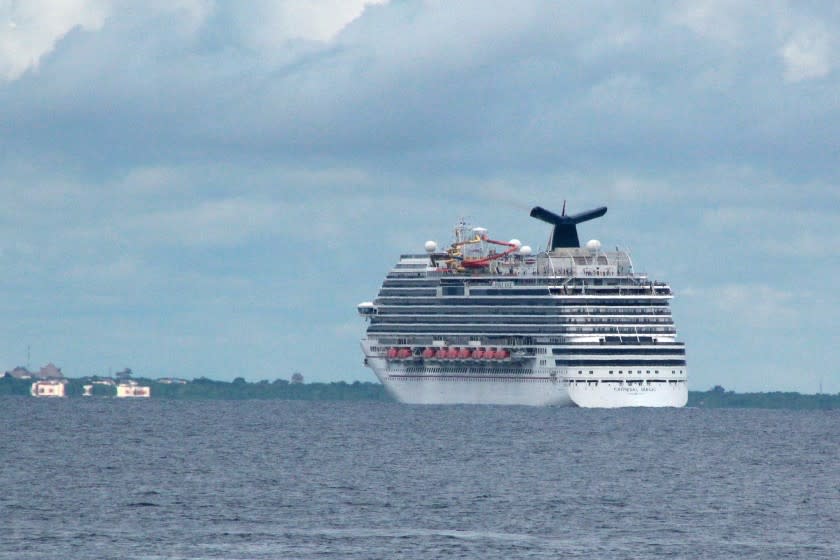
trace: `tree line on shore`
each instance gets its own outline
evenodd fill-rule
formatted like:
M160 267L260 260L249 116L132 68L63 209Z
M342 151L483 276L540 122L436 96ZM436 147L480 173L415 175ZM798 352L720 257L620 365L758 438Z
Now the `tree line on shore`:
M248 382L240 377L231 382L214 380L200 377L188 382L181 383L163 382L154 379L134 378L139 384L151 387L151 398L189 400L211 399L222 400L271 399L340 401L344 400L393 402L392 398L380 383L372 382L291 383L286 380ZM795 392L772 392L736 393L717 386L707 391L689 391L688 407L707 408L823 409L840 409L840 394L803 394ZM7 395L29 396L33 380L19 379L7 375L0 378L0 396ZM69 397L81 397L84 391L83 386L91 383L90 378L73 379L66 378L65 394ZM94 385L93 396L112 396L113 389L104 385Z
M247 399L331 400L363 400L386 401L392 400L381 384L369 382L296 383L283 379L271 381L246 382L241 376L231 382L214 380L202 376L187 382L164 382L160 380L136 377L132 380L139 385L151 387L151 398L176 399L226 399L230 400ZM63 378L66 397L82 397L85 385L93 385L93 397L102 396L114 396L117 390L112 386L94 383L92 378ZM31 387L35 379L21 379L8 376L0 377L0 395L10 395L29 396Z

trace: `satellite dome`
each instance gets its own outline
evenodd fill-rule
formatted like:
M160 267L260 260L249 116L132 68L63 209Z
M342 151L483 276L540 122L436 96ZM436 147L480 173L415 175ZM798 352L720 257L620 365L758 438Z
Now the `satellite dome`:
M431 253L437 250L437 244L434 240L429 240L424 245L426 252Z
M486 228L480 227L474 227L472 230L475 234L481 238L484 238L486 235L488 230Z
M595 251L599 250L601 247L601 243L598 239L593 239L588 241L585 245L587 249Z
M517 249L521 247L521 241L517 239L511 239L509 242L509 243L517 248Z
M519 252L522 255L527 256L531 254L532 253L532 249L529 245L525 245L520 247Z
M357 309L358 313L362 316L368 317L377 313L376 307L374 303L369 301L358 304Z

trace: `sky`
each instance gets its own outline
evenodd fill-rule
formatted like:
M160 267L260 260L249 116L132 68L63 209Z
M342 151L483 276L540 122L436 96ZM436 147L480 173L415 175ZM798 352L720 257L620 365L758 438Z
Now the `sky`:
M301 372L307 381L376 381L363 364L359 341L365 329L355 305L374 298L383 278L402 252L421 252L426 239L446 245L460 216L489 229L491 236L544 247L549 230L527 214L532 205L573 212L607 205L607 216L579 227L580 237L630 248L636 269L673 285L673 317L687 349L691 390L705 390L717 384L736 391L840 392L840 133L840 4L828 1L592 1L287 0L236 2L205 0L0 0L0 307L0 370L54 362L71 378L131 368L138 376L270 380Z

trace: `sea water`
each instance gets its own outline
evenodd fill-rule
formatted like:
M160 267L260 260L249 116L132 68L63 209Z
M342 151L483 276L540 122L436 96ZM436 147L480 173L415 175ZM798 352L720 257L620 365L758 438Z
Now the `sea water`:
M652 409L600 410L480 406L410 406L377 402L189 401L103 399L43 399L0 397L0 558L274 559L279 558L840 558L840 413L828 411L805 412L756 410Z

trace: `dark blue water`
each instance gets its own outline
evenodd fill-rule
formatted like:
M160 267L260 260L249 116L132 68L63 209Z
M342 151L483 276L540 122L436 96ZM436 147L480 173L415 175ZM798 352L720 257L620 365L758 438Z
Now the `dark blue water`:
M735 410L594 410L503 407L415 407L392 404L264 401L192 402L0 398L0 557L5 558L598 558L840 558L840 416L835 412Z

